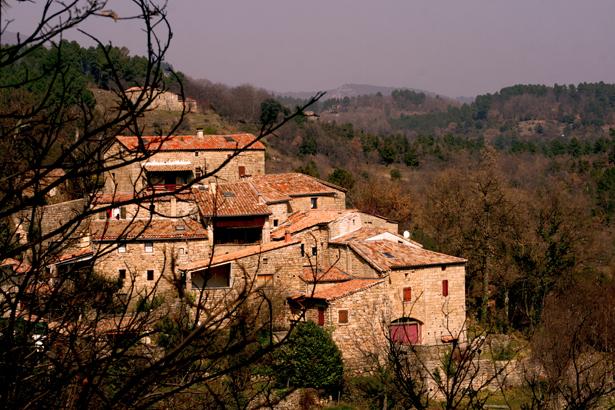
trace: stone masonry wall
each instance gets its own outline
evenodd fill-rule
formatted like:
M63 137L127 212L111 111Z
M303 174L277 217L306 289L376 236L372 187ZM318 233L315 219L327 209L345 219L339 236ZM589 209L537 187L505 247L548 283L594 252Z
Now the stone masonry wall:
M440 344L442 336L452 335L456 336L464 329L465 315L465 267L461 265L448 266L443 270L441 266L415 269L397 270L390 272L390 283L387 287L387 294L391 302L391 320L407 317L419 320L422 324L421 329L422 344ZM410 302L403 302L403 291L404 287L411 287L412 298ZM448 280L448 289L449 295L446 297L442 295L442 280ZM463 340L465 335L461 334Z
M139 294L156 288L156 294L171 292L175 289L175 284L180 274L172 269L174 265L208 258L210 248L207 239L197 240L169 241L153 241L153 253L145 253L145 241L125 242L126 252L120 253L115 243L98 243L106 252L96 260L95 269L100 273L113 280L118 278L120 269L126 269L126 279L124 283L123 292L129 292L134 283L133 294ZM153 280L147 280L147 270L154 270Z

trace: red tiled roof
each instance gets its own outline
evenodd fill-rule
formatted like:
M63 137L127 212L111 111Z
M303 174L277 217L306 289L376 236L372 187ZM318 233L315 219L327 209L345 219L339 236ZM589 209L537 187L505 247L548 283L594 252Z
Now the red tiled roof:
M354 212L354 210L342 210L338 211L320 210L307 210L305 211L299 211L290 215L287 220L273 231L271 233L272 239L279 239L284 238L285 233L288 232L292 234L314 226L332 222L337 218L348 213Z
M365 240L372 237L382 234L387 233L393 235L401 240L406 241L415 245L419 247L423 247L420 243L407 239L395 232L389 231L381 227L364 227L340 236L335 237L330 240L331 243L335 243L344 244L356 240Z
M10 266L13 271L17 273L23 273L28 272L31 268L31 266L25 262L20 261L12 258L8 258L3 260L0 262L0 267L9 266Z
M336 267L331 267L324 269L320 268L316 269L305 267L300 277L303 281L311 283L334 282L341 282L351 280L351 276Z
M133 240L158 240L181 239L208 239L207 231L199 222L189 219L165 219L139 220L115 220L111 219L104 221L92 221L90 225L93 240L100 241Z
M208 258L201 260L180 265L179 269L186 271L191 271L205 268L223 263L241 259L247 257L271 251L291 245L298 244L300 240L290 240L292 241L275 242L271 242L259 245L254 245L232 252L225 254L214 256L211 260Z
M240 134L216 135L205 135L201 136L195 135L147 136L138 137L136 136L117 136L116 139L129 150L135 150L140 148L140 138L147 151L185 151L208 150L238 150L242 149L255 150L264 150L265 146L262 142L256 141L256 137L252 134L246 133Z
M328 301L332 301L338 299L348 296L357 292L363 291L384 282L384 279L354 279L347 281L310 294L302 295L303 298L320 299Z
M269 202L274 202L281 201L283 198L295 196L324 195L334 194L337 192L345 192L344 188L335 185L319 179L300 173L284 173L280 174L269 174L252 176L251 179L259 193Z
M76 259L94 255L94 251L88 247L78 249L67 249L61 254L56 257L56 262L65 262Z
M392 269L398 269L427 266L466 263L465 259L452 256L401 243L385 240L356 240L349 242L349 245L354 251L379 270L383 272Z
M193 191L197 204L202 215L206 217L228 217L237 216L268 215L271 213L268 207L263 203L259 203L259 198L251 183L242 180L241 182L218 184L215 189L216 193L214 195L211 189L207 190L194 189Z
M143 164L143 166L146 170L150 172L165 171L169 172L172 171L191 171L194 169L194 165L188 161L150 161Z

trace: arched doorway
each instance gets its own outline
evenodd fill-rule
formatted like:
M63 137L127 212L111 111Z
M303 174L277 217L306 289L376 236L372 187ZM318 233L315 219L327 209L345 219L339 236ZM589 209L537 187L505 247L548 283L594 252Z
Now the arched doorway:
M421 344L421 330L422 322L412 318L405 317L392 321L389 328L391 342L402 344Z

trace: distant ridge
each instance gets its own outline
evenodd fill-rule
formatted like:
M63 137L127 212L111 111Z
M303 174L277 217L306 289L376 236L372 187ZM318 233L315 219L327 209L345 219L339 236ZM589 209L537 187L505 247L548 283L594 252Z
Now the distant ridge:
M406 87L395 87L379 86L364 84L345 84L334 89L326 90L326 94L323 98L324 100L337 98L340 99L346 97L350 98L362 95L371 95L379 93L385 96L391 95L392 91L401 89L406 90L411 90L417 92L422 92L433 97L437 94L427 91ZM306 99L314 95L317 91L305 92L274 92L278 96L302 99Z

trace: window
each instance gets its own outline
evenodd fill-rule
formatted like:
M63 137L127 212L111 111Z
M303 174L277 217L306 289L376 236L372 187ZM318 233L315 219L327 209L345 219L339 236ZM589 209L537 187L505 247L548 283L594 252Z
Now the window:
M194 156L197 157L199 156L199 152L197 151L195 151Z
M125 243L122 243L118 244L118 253L126 253L126 245Z
M262 287L271 287L273 286L274 276L273 274L257 274L256 280L257 282L257 286Z
M442 283L442 296L447 297L449 293L448 282L448 280L443 280Z
M153 242L145 242L144 247L145 254L146 253L153 253Z
M410 287L405 287L403 290L403 301L406 302L410 302L412 299L412 288Z
M304 257L305 255L305 245L303 244L301 244L300 247L301 256Z
M313 209L317 209L318 207L318 198L312 198L310 199L311 201L311 208Z
M200 167L196 167L195 170L195 178L201 178L203 174L202 168Z
M120 209L120 219L126 219L127 215L126 207L122 206Z
M124 281L126 278L126 269L119 269L118 273L118 277L120 281Z
M347 324L348 322L348 310L339 310L338 313L338 323L341 324Z
M147 280L149 281L153 281L154 279L154 270L147 270Z
M182 248L179 248L179 255L183 255L185 254L185 250L182 246Z
M99 212L98 215L98 219L103 220L107 218L107 213L103 211L104 212Z
M276 227L278 226L279 222L279 220L278 219L274 219L273 222L273 226Z
M316 256L317 254L317 247L315 246L314 245L311 249L311 254L312 256Z
M193 272L191 276L192 286L193 289L218 288L225 288L230 287L231 277L231 264L226 264L224 265L218 266L200 271Z
M268 258L264 257L263 259L262 257L262 264L268 264Z
M244 177L246 174L246 170L245 166L238 166L239 178Z
M446 269L446 265L442 265L441 268L442 271L445 271Z

